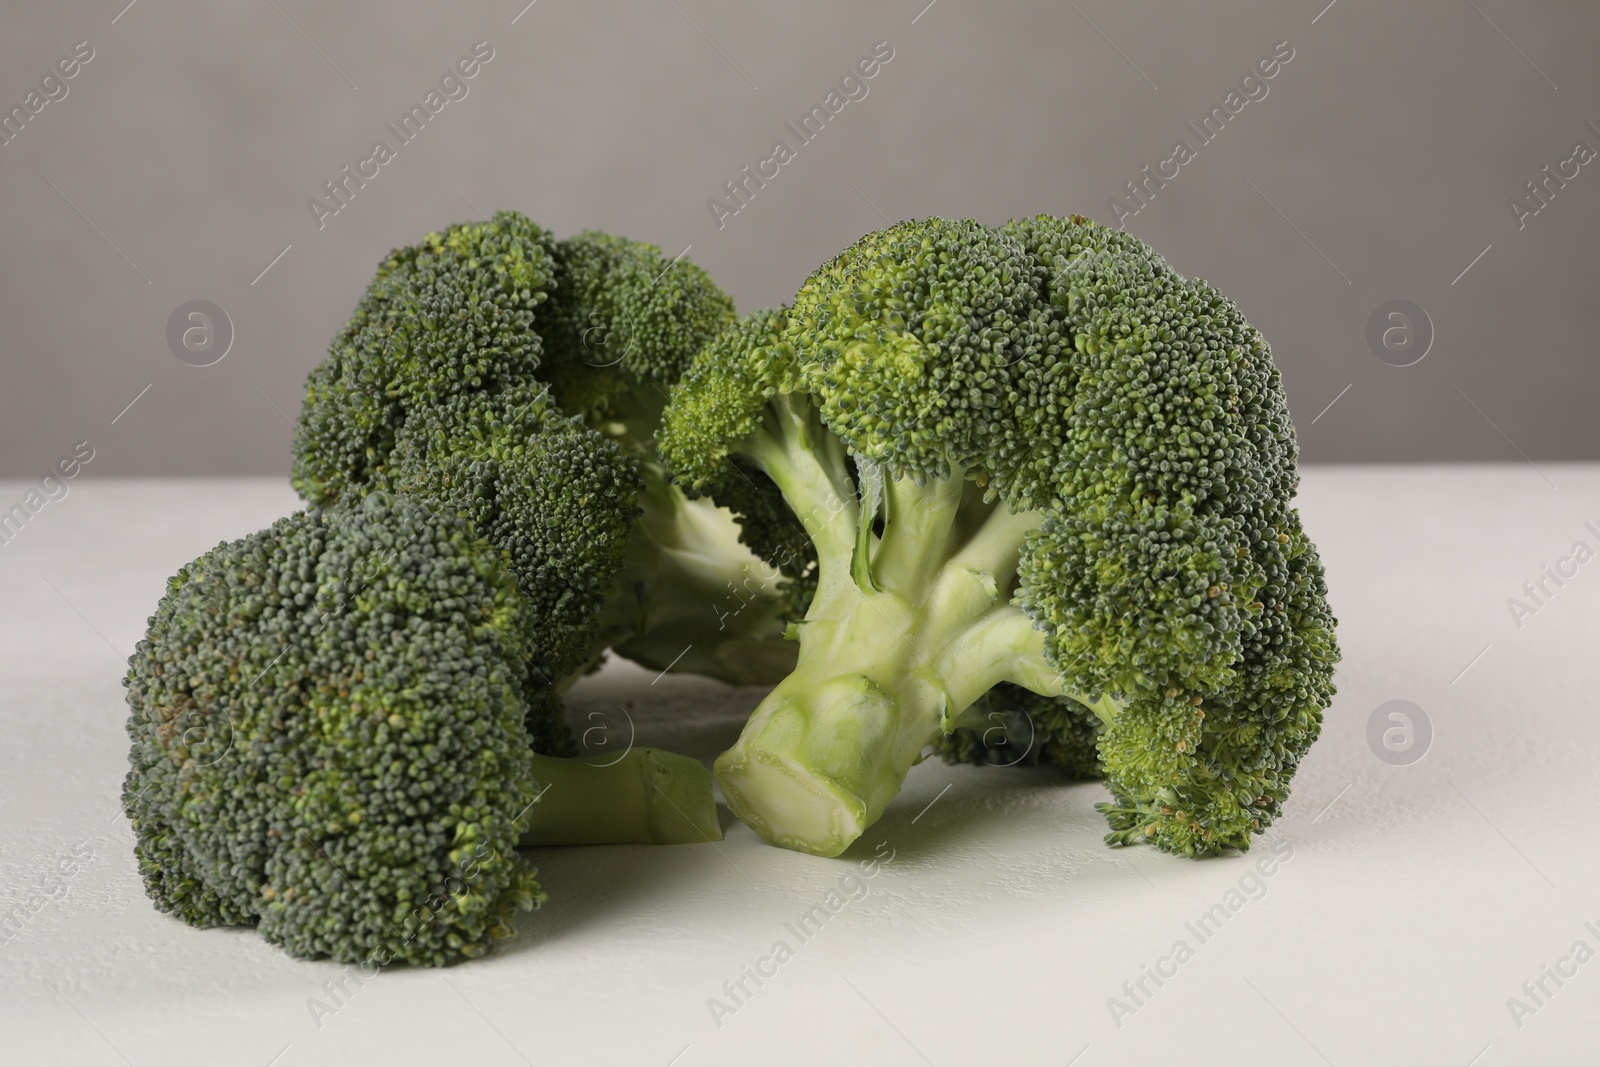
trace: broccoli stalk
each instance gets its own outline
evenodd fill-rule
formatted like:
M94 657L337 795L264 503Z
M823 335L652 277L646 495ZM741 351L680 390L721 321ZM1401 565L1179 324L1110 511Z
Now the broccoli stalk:
M651 670L697 674L737 685L770 684L794 668L795 645L781 639L787 623L787 604L780 594L781 573L761 561L739 538L739 527L730 513L706 498L692 499L665 478L658 462L641 462L640 518L611 597L602 613L598 644Z
M772 842L834 856L879 817L929 743L955 728L955 718L995 686L1006 681L1048 696L1070 695L1107 715L1114 714L1115 702L1068 690L1044 660L1044 636L1008 597L1027 535L1042 521L1037 510L1015 514L1002 502L984 503L984 489L957 473L918 486L909 476L889 480L878 470L861 478L872 489L858 492L841 448L818 449L816 442L830 438L803 396L775 397L769 415L744 445L795 508L819 553L819 585L801 627L801 649L796 668L758 705L738 742L717 760L716 774L732 809Z
M938 744L994 685L1008 684L1090 709L1100 721L1096 742L1111 794L1108 842L1145 841L1190 856L1243 847L1278 814L1299 759L1317 735L1338 656L1320 563L1292 508L1296 447L1277 371L1264 340L1215 289L1183 278L1135 238L1081 219L1039 217L994 229L969 221L907 222L867 236L808 278L791 308L748 316L706 348L682 378L665 413L659 451L676 479L713 499L746 502L770 484L783 507L744 507L747 544L778 544L782 524L802 529L816 563L814 594L798 630L797 668L758 707L737 744L718 760L715 771L732 808L770 841L835 856L880 815L926 747Z
M565 758L534 754L532 767L539 789L519 842L524 846L633 843L652 844L689 844L722 839L710 777L698 761L663 750L635 746L619 757Z

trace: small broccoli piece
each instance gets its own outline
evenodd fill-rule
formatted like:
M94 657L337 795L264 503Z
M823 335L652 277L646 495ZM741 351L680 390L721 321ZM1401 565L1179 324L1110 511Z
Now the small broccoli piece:
M479 954L508 933L510 918L544 900L532 870L515 850L523 841L697 841L718 835L708 776L696 762L640 748L612 768L535 754L526 731L526 605L501 556L454 515L436 513L407 498L373 494L357 507L294 514L266 530L209 551L173 577L125 676L132 750L122 797L146 890L158 908L196 926L254 924L267 940L298 956L436 965Z
M295 445L294 485L312 505L325 506L375 490L410 492L468 515L490 541L505 551L545 632L535 644L547 658L529 666L538 678L561 690L610 649L653 668L701 673L735 683L775 681L792 667L796 650L782 639L788 603L778 575L743 546L733 516L708 500L692 501L663 477L652 443L669 387L700 348L732 318L732 302L692 262L667 260L656 247L594 232L559 241L519 214L501 211L491 222L457 225L391 254L325 360L311 375Z
M1320 563L1292 508L1296 447L1278 375L1264 340L1214 288L1184 279L1135 238L1079 218L1037 217L995 229L970 221L911 221L868 235L809 277L791 307L749 316L706 348L672 394L659 449L671 473L695 493L724 494L741 464L760 469L777 488L816 552L815 591L800 625L798 666L756 709L737 744L717 760L716 776L732 808L769 841L825 855L838 854L880 815L925 747L958 726L960 715L1001 683L1077 702L1101 719L1096 746L1114 802L1104 806L1114 843L1145 841L1188 856L1242 848L1277 815L1300 758L1317 735L1338 656Z
M697 453L690 447L681 448L673 478L689 486L696 502L713 500L731 512L738 522L737 534L754 553L782 576L782 616L794 624L803 619L817 588L818 550L782 488L755 458L719 444L748 437L759 429L764 411L792 369L793 351L783 337L786 322L782 311L768 309L751 314L717 337L688 372L699 385L674 391L670 412L677 429L657 434L695 435L718 444ZM830 451L826 461L836 469L847 464L845 450L836 438L824 433L817 436L817 445ZM839 505L841 486L822 487L810 504L815 511L827 510ZM718 367L714 381L707 365Z
M1004 767L1047 763L1060 768L1073 780L1098 780L1106 777L1096 749L1102 721L1093 711L1069 697L1043 697L1018 686L1002 682L958 717L953 732L934 741L934 750L948 762Z

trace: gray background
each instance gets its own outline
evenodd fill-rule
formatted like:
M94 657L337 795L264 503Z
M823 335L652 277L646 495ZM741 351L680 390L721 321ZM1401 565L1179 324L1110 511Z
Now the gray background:
M0 297L0 476L37 476L84 439L96 449L89 475L284 473L303 381L387 249L484 210L518 208L560 235L595 226L690 253L749 309L786 299L812 267L888 218L1082 212L1109 221L1108 200L1180 139L1260 58L1287 39L1295 58L1128 226L1185 273L1206 277L1235 299L1275 347L1308 461L1596 458L1595 261L1600 228L1600 160L1587 166L1521 231L1506 202L1582 139L1600 150L1600 8L1574 0L1476 0L1157 3L925 0L760 5L710 0L319 4L304 0L135 0L30 4L9 0L0 19L0 103L8 110L80 39L97 54L0 154L0 226L6 253ZM480 39L496 50L461 101L452 102L320 231L305 202L371 145ZM892 44L895 58L742 212L720 229L705 203L745 164L755 165L877 40ZM1392 297L1420 303L1438 331L1426 360L1405 369L1380 363L1364 341L1369 315ZM238 335L227 358L209 368L185 365L167 348L166 320L177 305L201 297L226 309Z

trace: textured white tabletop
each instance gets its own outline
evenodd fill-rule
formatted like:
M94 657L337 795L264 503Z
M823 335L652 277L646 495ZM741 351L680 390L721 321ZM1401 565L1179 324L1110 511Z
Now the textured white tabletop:
M1311 468L1299 503L1326 562L1345 658L1325 732L1300 770L1286 814L1252 853L1199 862L1101 844L1100 785L1064 785L1049 771L918 766L883 819L844 856L830 861L771 848L736 823L719 846L552 848L535 857L551 901L487 958L442 971L387 971L361 984L342 966L291 959L245 930L196 931L154 911L142 893L117 799L126 759L121 674L169 573L205 549L263 526L296 505L282 481L75 481L0 548L0 806L0 914L0 1063L33 1065L586 1064L1014 1064L1557 1065L1595 1062L1600 1003L1600 713L1600 466ZM708 759L733 739L760 692L647 674L624 663L582 683L569 704L577 717L632 701L640 738ZM1406 766L1383 761L1367 743L1369 716L1392 699L1422 708L1434 735L1425 757ZM0 482L0 510L25 499L29 485ZM796 926L818 904L827 921Z

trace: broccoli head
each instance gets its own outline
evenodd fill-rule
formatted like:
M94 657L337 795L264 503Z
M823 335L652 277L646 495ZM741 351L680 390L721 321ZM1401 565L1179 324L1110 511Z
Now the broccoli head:
M512 915L544 901L533 871L516 850L520 843L708 840L719 836L709 776L695 761L642 748L606 767L535 753L526 727L542 714L546 736L563 736L558 707L528 688L528 608L503 557L458 516L433 511L407 497L374 493L355 506L297 513L256 534L211 550L173 577L125 676L132 747L123 798L145 887L158 908L196 926L250 925L294 955L360 962L437 965L480 954L508 932Z
M793 666L795 651L782 640L785 602L779 574L743 547L732 515L709 500L691 500L663 476L652 441L669 388L696 353L732 319L732 303L701 269L683 259L667 260L656 247L592 231L559 241L518 213L501 211L491 222L456 225L388 256L353 316L310 377L295 444L293 483L310 504L323 507L376 490L405 492L468 516L489 541L506 551L543 634L534 644L544 658L529 665L536 677L559 691L610 648L647 666L706 674L732 682L775 681Z
M799 663L756 710L737 744L717 761L717 777L733 809L770 841L809 851L837 855L880 815L926 747L962 724L959 718L1002 682L1092 712L1113 843L1147 842L1190 856L1243 847L1278 814L1299 760L1318 733L1338 655L1320 562L1292 507L1297 449L1279 377L1265 342L1231 303L1204 282L1186 280L1135 238L1083 219L1040 216L997 227L939 219L902 223L869 235L813 273L789 307L748 316L705 349L674 390L659 441L666 467L694 493L734 494L752 469L771 481L787 506L765 511L749 543L765 546L802 531L815 553L814 591L799 629Z
M393 251L385 258L351 318L332 340L327 358L309 374L303 410L295 437L292 485L314 506L329 507L350 492L370 485L388 470L400 430L414 416L426 414L438 399L464 392L492 392L532 377L542 352L540 335L530 327L536 310L548 299L555 267L553 238L516 212L500 212L490 223L470 224L428 234L418 244Z

